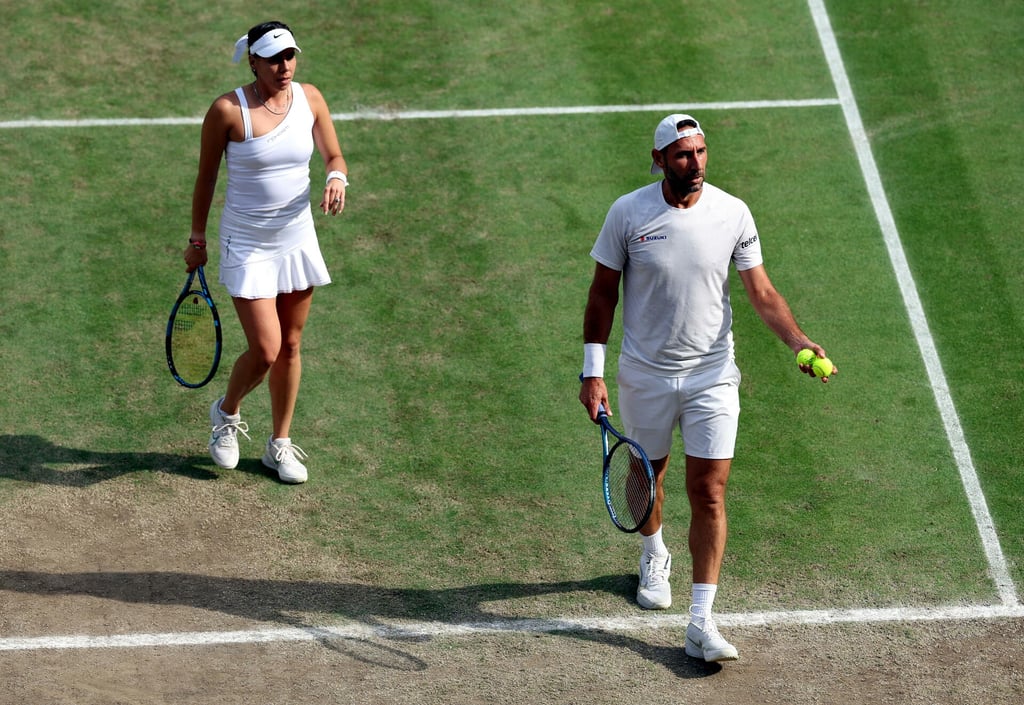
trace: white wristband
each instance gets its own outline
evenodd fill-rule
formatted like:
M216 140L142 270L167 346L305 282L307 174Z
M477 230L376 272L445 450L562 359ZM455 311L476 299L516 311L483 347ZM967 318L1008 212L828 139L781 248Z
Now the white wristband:
M584 378L591 377L603 378L606 353L606 345L595 343L584 343L584 359L582 375Z
M349 184L346 174L341 171L332 171L327 174L326 183L333 179L338 179L342 181L343 185L347 188Z

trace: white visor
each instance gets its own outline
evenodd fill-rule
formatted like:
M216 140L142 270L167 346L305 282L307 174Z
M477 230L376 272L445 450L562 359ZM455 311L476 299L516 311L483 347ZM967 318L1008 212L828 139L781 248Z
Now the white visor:
M270 30L248 47L248 54L266 58L270 58L289 49L293 49L301 54L301 50L297 45L293 35L289 30L280 28ZM243 36L236 43L236 49L233 61L237 63L241 58L247 45L247 37Z
M301 52L292 34L289 30L280 28L269 31L257 40L249 49L249 53L264 58L270 58L288 49L294 49L298 52Z

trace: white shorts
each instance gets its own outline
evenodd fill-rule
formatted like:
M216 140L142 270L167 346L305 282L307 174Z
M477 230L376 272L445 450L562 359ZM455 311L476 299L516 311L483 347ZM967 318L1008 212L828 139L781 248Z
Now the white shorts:
M723 365L701 368L684 377L660 377L621 365L617 379L619 400L625 434L641 445L653 461L670 455L674 430L678 425L687 455L707 459L731 459L734 455L740 408L738 391L741 378L740 370L730 358Z

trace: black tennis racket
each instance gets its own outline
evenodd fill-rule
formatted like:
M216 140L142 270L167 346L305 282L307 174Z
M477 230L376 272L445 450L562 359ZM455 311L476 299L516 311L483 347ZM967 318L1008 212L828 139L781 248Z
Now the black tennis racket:
M654 471L646 453L636 442L623 435L611 425L603 404L599 409L598 420L600 424L603 449L603 492L606 506L612 521L617 528L628 533L636 532L647 522L654 507L656 492ZM614 443L609 447L611 439Z
M222 345L222 334L218 312L209 292L203 268L201 265L191 272L170 313L166 331L166 350L167 364L174 379L184 387L197 388L206 385L215 375L220 361ZM194 283L197 273L201 289L195 289Z

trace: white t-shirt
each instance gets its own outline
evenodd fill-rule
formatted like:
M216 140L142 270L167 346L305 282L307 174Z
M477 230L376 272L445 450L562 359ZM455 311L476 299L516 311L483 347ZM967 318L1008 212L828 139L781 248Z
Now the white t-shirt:
M706 182L696 205L687 209L672 208L664 199L659 181L620 197L611 207L590 255L598 262L622 273L623 338L619 363L659 376L682 376L704 365L719 364L733 356L732 319L728 275L731 262L740 272L763 264L759 237L751 213L743 201Z

